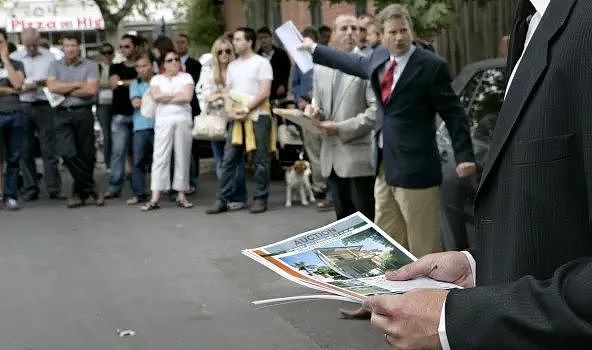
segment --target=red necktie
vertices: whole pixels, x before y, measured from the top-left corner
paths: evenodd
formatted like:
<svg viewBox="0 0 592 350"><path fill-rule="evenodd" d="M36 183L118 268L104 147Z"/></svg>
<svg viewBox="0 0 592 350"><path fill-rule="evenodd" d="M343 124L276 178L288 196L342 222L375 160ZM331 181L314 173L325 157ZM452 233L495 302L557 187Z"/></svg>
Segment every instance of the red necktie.
<svg viewBox="0 0 592 350"><path fill-rule="evenodd" d="M393 84L394 80L394 70L397 64L394 58L387 68L383 76L381 84L381 93L382 101L386 104L391 94Z"/></svg>

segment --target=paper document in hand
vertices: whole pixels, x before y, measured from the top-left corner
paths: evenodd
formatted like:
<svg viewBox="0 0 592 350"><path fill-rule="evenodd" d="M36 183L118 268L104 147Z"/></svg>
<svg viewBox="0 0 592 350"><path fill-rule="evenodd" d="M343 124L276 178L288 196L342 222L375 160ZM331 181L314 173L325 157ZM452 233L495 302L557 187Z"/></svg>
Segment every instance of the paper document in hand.
<svg viewBox="0 0 592 350"><path fill-rule="evenodd" d="M313 134L324 134L324 131L315 126L313 119L308 117L301 111L297 109L274 108L273 110L274 114L278 115L292 122Z"/></svg>
<svg viewBox="0 0 592 350"><path fill-rule="evenodd" d="M360 303L367 295L403 293L415 288L435 288L440 289L461 288L453 284L438 281L428 278L419 278L407 281L388 281L385 277L385 271L394 270L417 259L414 256L385 233L371 221L358 212L324 227L297 235L280 242L257 248L244 250L243 254L255 260L293 282L324 292L324 295L318 295L319 299L327 299L326 293L346 297L342 299ZM280 298L269 301L258 301L257 304L278 303L296 299L311 299L315 295L309 296Z"/></svg>
<svg viewBox="0 0 592 350"><path fill-rule="evenodd" d="M242 109L249 106L247 105L252 101L254 97L245 93L234 90L230 90L226 99L226 110L238 109ZM252 120L256 122L258 119L258 111L259 110L255 109L246 116Z"/></svg>
<svg viewBox="0 0 592 350"><path fill-rule="evenodd" d="M307 51L297 49L303 43L303 39L300 33L291 20L276 28L275 32L285 48L299 68L304 74L313 68L313 64L312 55Z"/></svg>
<svg viewBox="0 0 592 350"><path fill-rule="evenodd" d="M60 94L56 94L51 92L48 87L44 87L42 90L48 101L51 107L55 107L59 105L65 100L65 96L64 96Z"/></svg>

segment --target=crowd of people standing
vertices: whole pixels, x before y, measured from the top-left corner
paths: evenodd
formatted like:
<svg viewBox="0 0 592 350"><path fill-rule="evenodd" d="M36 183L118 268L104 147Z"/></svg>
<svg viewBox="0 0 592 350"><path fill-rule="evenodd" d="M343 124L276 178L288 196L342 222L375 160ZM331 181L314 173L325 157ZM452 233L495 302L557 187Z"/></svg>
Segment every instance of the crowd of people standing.
<svg viewBox="0 0 592 350"><path fill-rule="evenodd" d="M23 91L9 96L23 106L25 124L21 160L24 182L23 201L38 200L40 192L32 147L35 135L39 135L43 146L44 179L49 197L56 200L67 199L67 207L74 208L91 202L97 205L121 197L129 176L131 195L125 202L130 205L139 204L144 212L159 209L162 194L171 196L179 208L192 208L189 197L198 187L199 159L196 140L192 137L193 118L202 112L228 120L226 139L211 141L218 187L215 204L205 211L210 215L248 207L252 213L265 212L268 204L271 158L277 147L277 121L271 109L272 102L291 98L296 106L314 119L322 135L301 130L306 156L311 165L314 192L318 195L318 209L334 209L338 219L358 211L378 220L392 235L408 232L409 236L416 237L415 231L431 232L432 241L437 236L436 201L439 169L419 165L417 171L426 173L425 185L417 176L408 181L404 175L399 190L390 183L382 164L390 164L392 156L385 156L383 149L383 109L378 103L368 79L318 65L305 74L292 64L287 52L274 44L272 31L265 26L256 30L242 27L215 40L210 51L197 60L190 57L190 39L182 33L172 39L161 35L149 47L141 37L130 34L122 35L117 46L108 43L102 44L98 62L82 57L77 38L65 36L62 41L65 58L56 61L46 49L39 47L40 35L35 29L26 29L21 36L23 48L12 56L24 63L22 74L25 82L34 82L17 89ZM302 33L308 40L362 57L369 57L380 47L383 31L382 22L369 15L357 17L341 15L331 27L305 28ZM94 180L95 148L93 140L93 104L103 133L103 158L110 175L106 184L97 184ZM392 73L396 82L414 50L424 51L423 46L415 43L410 31L401 43L402 59ZM74 179L72 193L66 197L62 193L59 166L59 157ZM250 97L249 101L238 108L228 109L230 90ZM254 192L249 200L246 188L246 160L252 161ZM54 94L65 95L65 100L53 109L42 89L45 85ZM20 207L15 191L5 191L6 209ZM154 116L142 115L142 103L148 97L156 104ZM405 188L422 189L430 186L430 197L417 197L417 191L407 192ZM448 124L454 126L456 120L467 120L458 108ZM426 252L442 249L437 243L427 247L424 240L420 244ZM39 115L52 114L55 123L40 120ZM432 206L421 209L412 203L427 201ZM7 172L7 184L14 182L12 170ZM434 132L428 128L421 134L427 138ZM122 59L114 63L116 47ZM397 237L407 245L406 236ZM458 107L458 97L450 103ZM467 131L460 125L458 133ZM30 62L43 61L44 65Z"/></svg>

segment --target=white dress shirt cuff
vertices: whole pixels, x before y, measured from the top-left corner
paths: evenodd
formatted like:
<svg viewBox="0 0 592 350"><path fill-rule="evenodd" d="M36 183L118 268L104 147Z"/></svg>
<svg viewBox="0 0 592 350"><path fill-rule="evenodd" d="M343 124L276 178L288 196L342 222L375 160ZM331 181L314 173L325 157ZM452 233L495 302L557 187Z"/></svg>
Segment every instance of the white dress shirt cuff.
<svg viewBox="0 0 592 350"><path fill-rule="evenodd" d="M446 330L445 311L446 303L444 303L442 307L438 329L438 334L442 350L450 350L450 346L448 340ZM468 251L462 251L465 255L470 265L471 270L473 279L473 286L477 285L476 284L476 261Z"/></svg>
<svg viewBox="0 0 592 350"><path fill-rule="evenodd" d="M466 257L469 262L472 274L473 279L473 283L472 287L476 286L476 262L472 255L467 251L462 251L462 253L464 253Z"/></svg>
<svg viewBox="0 0 592 350"><path fill-rule="evenodd" d="M315 51L318 44L316 42L310 50L310 53L311 55L314 54Z"/></svg>
<svg viewBox="0 0 592 350"><path fill-rule="evenodd" d="M442 307L440 319L438 329L438 333L440 342L442 349L443 350L450 350L450 346L447 338L445 320L445 309L446 303L444 303Z"/></svg>

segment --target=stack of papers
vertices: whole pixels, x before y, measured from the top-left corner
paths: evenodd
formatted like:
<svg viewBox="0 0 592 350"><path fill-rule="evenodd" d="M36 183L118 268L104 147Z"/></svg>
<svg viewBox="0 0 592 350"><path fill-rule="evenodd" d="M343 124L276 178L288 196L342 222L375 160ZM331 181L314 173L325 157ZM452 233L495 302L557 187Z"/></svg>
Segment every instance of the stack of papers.
<svg viewBox="0 0 592 350"><path fill-rule="evenodd" d="M324 131L316 126L314 120L308 117L301 111L297 109L292 109L274 108L273 113L280 116L301 127L305 130L313 134L324 134Z"/></svg>
<svg viewBox="0 0 592 350"><path fill-rule="evenodd" d="M311 55L308 51L299 50L298 47L303 43L303 39L300 33L291 20L276 28L275 32L285 48L299 68L304 74L313 68L313 60Z"/></svg>

